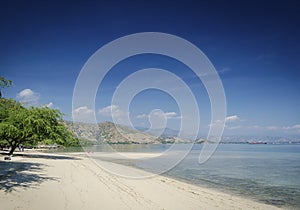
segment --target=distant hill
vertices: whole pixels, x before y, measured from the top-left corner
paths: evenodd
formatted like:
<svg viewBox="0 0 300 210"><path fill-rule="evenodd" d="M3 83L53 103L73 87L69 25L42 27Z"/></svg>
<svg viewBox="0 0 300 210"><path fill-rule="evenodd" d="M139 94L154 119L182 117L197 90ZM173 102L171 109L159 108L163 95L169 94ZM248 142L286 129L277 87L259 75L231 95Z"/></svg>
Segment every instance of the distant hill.
<svg viewBox="0 0 300 210"><path fill-rule="evenodd" d="M179 132L179 131L168 128L165 128L160 136L161 137L165 138L168 137L177 137ZM135 128L138 130L144 132L146 132L152 135L156 136L157 133L160 133L161 130L160 129L156 129L152 130L149 132L147 132L148 128L138 127Z"/></svg>
<svg viewBox="0 0 300 210"><path fill-rule="evenodd" d="M93 144L100 144L104 143L113 144L150 144L179 143L191 143L194 141L188 140L188 136L183 139L177 137L178 131L167 128L164 131L161 136L155 136L156 131L154 129L153 133L146 133L147 129L141 128L132 129L128 127L121 125L117 125L111 122L105 122L97 124L80 123L66 122L67 127L73 132L75 133L78 138L86 140ZM300 143L300 139L298 136L294 137L271 137L269 136L265 137L257 136L223 136L221 143L225 144L232 143L247 143L264 142L270 144L279 144ZM197 143L203 143L207 141L205 137L197 137L199 138L193 142Z"/></svg>
<svg viewBox="0 0 300 210"><path fill-rule="evenodd" d="M166 134L159 137L145 132L140 130L132 129L125 126L115 124L111 122L105 122L97 124L80 123L66 122L67 127L74 133L75 133L78 138L88 140L96 144L106 143L111 144L150 144L173 143L187 143L191 141L181 139L175 136L167 136Z"/></svg>

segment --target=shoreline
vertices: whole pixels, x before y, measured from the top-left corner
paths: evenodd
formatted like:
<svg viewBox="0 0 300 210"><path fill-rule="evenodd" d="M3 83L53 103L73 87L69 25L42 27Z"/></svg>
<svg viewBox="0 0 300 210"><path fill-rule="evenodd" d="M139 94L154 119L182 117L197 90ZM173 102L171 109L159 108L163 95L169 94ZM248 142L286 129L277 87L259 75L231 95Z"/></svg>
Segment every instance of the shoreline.
<svg viewBox="0 0 300 210"><path fill-rule="evenodd" d="M144 179L132 179L120 177L110 173L101 168L92 160L87 157L85 153L61 153L57 154L36 152L25 152L18 156L18 154L10 161L0 161L1 170L0 197L1 206L5 209L95 209L103 208L108 209L280 209L275 206L257 202L252 200L227 193L177 180L166 176L158 175ZM137 171L144 173L142 170L117 164L122 170ZM3 174L3 168L8 174ZM51 202L51 206L46 204ZM114 163L105 163L111 165Z"/></svg>

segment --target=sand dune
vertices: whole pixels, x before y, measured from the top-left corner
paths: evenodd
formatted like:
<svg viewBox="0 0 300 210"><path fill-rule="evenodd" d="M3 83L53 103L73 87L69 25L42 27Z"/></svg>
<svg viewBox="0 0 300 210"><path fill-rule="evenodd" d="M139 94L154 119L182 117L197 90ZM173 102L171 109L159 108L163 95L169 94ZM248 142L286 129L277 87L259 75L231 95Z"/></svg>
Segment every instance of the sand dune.
<svg viewBox="0 0 300 210"><path fill-rule="evenodd" d="M0 209L10 210L11 209L25 209L36 210L45 209L70 209L74 210L79 209L186 209L276 209L276 207L259 203L246 199L216 191L188 184L169 178L161 176L156 176L146 179L133 179L123 178L108 172L102 169L94 162L81 154L71 155L66 156L62 155L40 154L36 153L14 158L12 161L0 161L1 172L0 193ZM122 170L137 170L129 167L121 166Z"/></svg>

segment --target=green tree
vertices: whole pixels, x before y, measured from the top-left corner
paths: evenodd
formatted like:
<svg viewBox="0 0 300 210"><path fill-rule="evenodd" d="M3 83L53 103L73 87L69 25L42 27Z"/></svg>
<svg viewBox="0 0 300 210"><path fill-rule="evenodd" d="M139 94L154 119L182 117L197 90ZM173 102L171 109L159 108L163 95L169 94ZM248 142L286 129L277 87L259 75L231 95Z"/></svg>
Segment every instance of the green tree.
<svg viewBox="0 0 300 210"><path fill-rule="evenodd" d="M34 146L41 142L47 140L48 144L50 142L66 146L73 146L78 144L78 140L74 136L72 132L68 130L63 122L62 117L62 113L57 110L51 109L47 107L31 107L27 108L23 107L20 103L11 99L0 98L0 139L7 144L11 147L9 154L12 155L16 148L21 145L29 145Z"/></svg>
<svg viewBox="0 0 300 210"><path fill-rule="evenodd" d="M12 85L12 81L10 80L5 79L4 77L0 76L0 98L2 98L2 92L1 92L3 88L4 88L8 87Z"/></svg>

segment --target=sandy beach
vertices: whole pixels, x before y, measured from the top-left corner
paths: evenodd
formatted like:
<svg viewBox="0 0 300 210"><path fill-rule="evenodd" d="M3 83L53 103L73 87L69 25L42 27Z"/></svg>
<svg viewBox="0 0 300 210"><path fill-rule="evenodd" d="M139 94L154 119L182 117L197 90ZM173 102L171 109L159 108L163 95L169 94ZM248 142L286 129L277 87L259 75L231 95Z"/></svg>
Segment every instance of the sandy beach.
<svg viewBox="0 0 300 210"><path fill-rule="evenodd" d="M67 154L63 155L40 153L23 153L22 155L13 157L12 161L3 161L3 156L1 156L0 167L0 209L6 210L17 209L28 209L32 210L49 209L137 209L279 209L275 207L210 189L192 185L162 176L156 176L146 179L132 179L124 178L110 173L101 168L90 159L83 154ZM138 170L132 168L116 164L116 167L120 166L121 170Z"/></svg>

